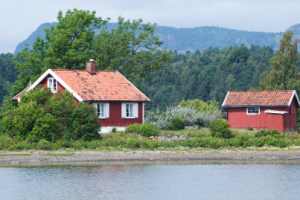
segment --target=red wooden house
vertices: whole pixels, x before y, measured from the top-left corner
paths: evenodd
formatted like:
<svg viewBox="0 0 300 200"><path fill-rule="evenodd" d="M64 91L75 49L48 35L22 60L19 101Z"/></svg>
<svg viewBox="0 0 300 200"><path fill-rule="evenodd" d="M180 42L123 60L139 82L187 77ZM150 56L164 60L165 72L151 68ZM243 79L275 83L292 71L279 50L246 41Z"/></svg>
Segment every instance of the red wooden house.
<svg viewBox="0 0 300 200"><path fill-rule="evenodd" d="M247 91L245 92L229 91L226 96L222 105L223 110L227 112L227 118L230 128L245 128L264 129L277 130L282 132L296 129L296 116L297 110L299 106L299 99L295 90L291 90L279 91Z"/></svg>
<svg viewBox="0 0 300 200"><path fill-rule="evenodd" d="M144 119L144 103L151 100L138 89L118 71L96 71L96 64L94 60L90 60L87 64L85 70L52 69L49 69L43 74L32 84L14 97L15 100L20 101L23 94L39 86L47 88L53 93L64 91L67 91L72 94L75 99L79 102L86 102L94 105L99 119L99 123L101 126L101 132L104 133L111 132L113 128L119 131L125 130L128 125L135 123L143 123Z"/></svg>

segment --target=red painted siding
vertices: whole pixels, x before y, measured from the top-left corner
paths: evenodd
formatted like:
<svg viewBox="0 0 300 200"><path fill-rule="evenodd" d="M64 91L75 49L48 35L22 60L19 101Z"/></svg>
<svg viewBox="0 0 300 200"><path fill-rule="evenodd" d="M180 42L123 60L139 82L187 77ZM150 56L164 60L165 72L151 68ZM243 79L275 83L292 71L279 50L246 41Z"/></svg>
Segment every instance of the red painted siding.
<svg viewBox="0 0 300 200"><path fill-rule="evenodd" d="M296 129L296 118L297 104L295 99L290 107L260 107L260 115L247 115L246 110L248 108L227 108L227 117L230 128L245 128L266 129L284 131ZM288 113L283 115L277 114L265 113L266 109L270 109L282 111L287 111Z"/></svg>
<svg viewBox="0 0 300 200"><path fill-rule="evenodd" d="M109 102L110 106L109 105L110 113L109 111L110 115L109 118L105 119L99 119L99 124L103 127L112 126L116 126L125 127L131 124L138 123L143 123L143 115L144 117L143 108L143 103L141 102L138 103L138 118L130 119L128 119L122 118L121 113L122 102Z"/></svg>
<svg viewBox="0 0 300 200"><path fill-rule="evenodd" d="M47 79L52 76L47 76L40 84L42 87L47 88ZM57 82L57 91L59 92L63 92L65 89L62 85Z"/></svg>
<svg viewBox="0 0 300 200"><path fill-rule="evenodd" d="M138 102L138 118L130 119L126 119L121 117L121 108L122 102L113 101L111 102L107 102L111 105L109 107L110 111L110 115L109 118L105 119L99 119L98 121L101 127L115 126L126 127L131 124L138 123L143 123L144 111L143 106L143 102ZM49 76L43 80L40 85L45 88L47 88L47 79ZM61 92L65 90L65 88L61 85L58 82L57 84L58 88L58 92Z"/></svg>

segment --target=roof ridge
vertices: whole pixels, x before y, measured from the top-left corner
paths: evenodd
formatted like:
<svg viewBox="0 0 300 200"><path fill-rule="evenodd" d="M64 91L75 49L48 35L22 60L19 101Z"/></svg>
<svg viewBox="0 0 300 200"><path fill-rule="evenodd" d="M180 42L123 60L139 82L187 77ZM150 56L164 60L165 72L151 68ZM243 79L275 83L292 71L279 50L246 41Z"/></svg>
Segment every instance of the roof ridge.
<svg viewBox="0 0 300 200"><path fill-rule="evenodd" d="M232 90L227 91L230 92L237 92L241 93L254 92L292 92L297 90L254 90L242 91Z"/></svg>
<svg viewBox="0 0 300 200"><path fill-rule="evenodd" d="M50 68L51 70L56 71L79 71L88 72L84 69L73 69L59 68L53 68L55 69ZM118 72L118 70L98 70L95 72Z"/></svg>

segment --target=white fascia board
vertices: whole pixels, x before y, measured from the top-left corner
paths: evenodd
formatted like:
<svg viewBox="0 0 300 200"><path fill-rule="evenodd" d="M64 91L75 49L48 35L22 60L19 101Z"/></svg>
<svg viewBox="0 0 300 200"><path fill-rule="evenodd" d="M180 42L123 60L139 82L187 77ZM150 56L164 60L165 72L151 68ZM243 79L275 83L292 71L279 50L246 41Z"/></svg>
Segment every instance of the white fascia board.
<svg viewBox="0 0 300 200"><path fill-rule="evenodd" d="M83 100L81 96L80 96L68 85L53 71L53 70L49 69L41 75L27 90L27 92L30 91L40 84L48 75L50 75L54 78L55 78L57 82L58 82L69 92L80 102L84 101Z"/></svg>
<svg viewBox="0 0 300 200"><path fill-rule="evenodd" d="M222 104L222 108L225 104L225 102L226 102L230 92L229 90L226 95Z"/></svg>
<svg viewBox="0 0 300 200"><path fill-rule="evenodd" d="M299 98L295 89L293 92L293 94L290 99L288 105L290 106L291 105L294 98L295 96L297 101L297 102L300 107L300 103Z"/></svg>

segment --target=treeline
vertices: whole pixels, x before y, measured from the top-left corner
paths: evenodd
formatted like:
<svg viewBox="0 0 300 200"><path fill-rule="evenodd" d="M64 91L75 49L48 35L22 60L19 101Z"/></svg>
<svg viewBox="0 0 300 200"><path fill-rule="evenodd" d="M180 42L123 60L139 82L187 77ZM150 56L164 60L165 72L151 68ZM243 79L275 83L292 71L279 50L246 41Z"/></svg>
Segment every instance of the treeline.
<svg viewBox="0 0 300 200"><path fill-rule="evenodd" d="M254 46L250 47L241 46L222 49L210 49L203 51L181 53L173 52L171 62L167 66L163 66L160 70L154 72L148 75L143 87L144 91L152 98L151 108L164 108L171 105L175 105L182 100L192 99L215 100L221 104L225 95L228 90L245 90L258 87L260 80L265 72L269 70L270 66L269 62L274 53L271 48Z"/></svg>
<svg viewBox="0 0 300 200"><path fill-rule="evenodd" d="M152 109L158 108L163 109L171 105L175 105L182 100L190 99L215 100L221 103L225 95L228 90L244 90L257 87L262 76L265 71L269 70L270 66L269 62L271 57L273 56L273 52L271 48L254 46L250 47L240 46L242 47L236 47L221 49L210 49L203 51L189 52L183 53L171 52L171 57L170 61L159 69L148 73L143 80L138 85L152 100L148 107ZM6 95L9 87L16 77L16 70L13 61L13 55L7 54L5 55L0 55L0 100Z"/></svg>
<svg viewBox="0 0 300 200"><path fill-rule="evenodd" d="M12 85L16 78L16 72L14 60L14 55L12 54L6 53L8 54L0 54L0 102L2 102L3 98L3 97L7 95L9 91L9 87Z"/></svg>

